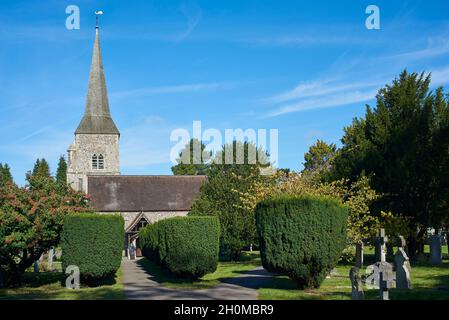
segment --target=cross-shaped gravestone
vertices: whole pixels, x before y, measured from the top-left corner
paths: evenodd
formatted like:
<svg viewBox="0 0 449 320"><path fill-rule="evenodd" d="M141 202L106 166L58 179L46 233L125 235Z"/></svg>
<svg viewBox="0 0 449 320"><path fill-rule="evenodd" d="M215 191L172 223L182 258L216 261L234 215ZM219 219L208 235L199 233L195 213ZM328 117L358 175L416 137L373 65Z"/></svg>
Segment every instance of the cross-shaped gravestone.
<svg viewBox="0 0 449 320"><path fill-rule="evenodd" d="M376 238L375 245L376 256L376 260L380 262L386 262L386 244L388 240L388 238L385 234L385 229L381 228L379 232L379 236Z"/></svg>
<svg viewBox="0 0 449 320"><path fill-rule="evenodd" d="M380 292L379 292L381 301L382 300L389 300L389 293L388 291L392 286L394 279L393 269L391 264L387 262L378 262L377 265L379 269L379 288Z"/></svg>

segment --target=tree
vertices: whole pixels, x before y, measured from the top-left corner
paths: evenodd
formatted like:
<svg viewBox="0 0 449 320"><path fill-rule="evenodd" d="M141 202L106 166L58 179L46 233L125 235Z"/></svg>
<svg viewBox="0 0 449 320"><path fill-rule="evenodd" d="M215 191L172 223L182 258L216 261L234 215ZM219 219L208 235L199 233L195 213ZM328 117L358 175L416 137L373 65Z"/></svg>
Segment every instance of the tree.
<svg viewBox="0 0 449 320"><path fill-rule="evenodd" d="M15 285L20 284L22 275L42 254L52 247L58 245L63 224L64 217L73 212L83 212L88 211L87 199L83 193L77 192L66 186L64 187L56 184L51 177L28 175L26 187L19 187L11 183L0 187L0 268L6 275L8 285Z"/></svg>
<svg viewBox="0 0 449 320"><path fill-rule="evenodd" d="M33 168L32 172L30 172L26 175L38 176L45 177L49 177L51 176L50 169L48 162L43 158L41 159L37 159Z"/></svg>
<svg viewBox="0 0 449 320"><path fill-rule="evenodd" d="M8 164L4 164L0 163L0 187L3 186L8 183L13 183L13 179L10 170L10 166L9 168Z"/></svg>
<svg viewBox="0 0 449 320"><path fill-rule="evenodd" d="M59 160L58 166L56 174L56 182L61 185L65 185L67 182L67 163L64 157L65 156L61 156Z"/></svg>
<svg viewBox="0 0 449 320"><path fill-rule="evenodd" d="M345 134L342 140L343 145L335 162L335 175L353 180L362 174L372 175L372 187L382 196L373 204L376 211L393 212L395 216L403 217L409 224L408 247L411 258L415 258L417 251L422 251L427 227L439 228L448 220L449 210L449 177L448 173L449 157L449 100L441 88L433 92L429 90L431 75L404 72L391 83L379 91L375 108L367 107L364 119L356 119L351 126L345 129Z"/></svg>
<svg viewBox="0 0 449 320"><path fill-rule="evenodd" d="M179 163L171 168L174 175L202 175L206 174L209 168L209 164L211 157L211 152L205 150L205 145L197 139L191 139L189 143L185 145L184 149L180 152L179 157L176 162Z"/></svg>
<svg viewBox="0 0 449 320"><path fill-rule="evenodd" d="M304 172L319 171L327 171L327 167L331 158L335 155L337 148L335 144L328 144L321 140L317 140L317 142L309 148L309 150L304 156L305 161L304 164Z"/></svg>
<svg viewBox="0 0 449 320"><path fill-rule="evenodd" d="M235 260L239 260L243 248L257 242L254 211L244 207L241 201L240 194L247 191L257 181L265 178L260 173L261 168L267 167L268 156L263 150L259 150L254 144L246 142L245 143L235 141L224 146L222 151L218 152L211 164L208 173L208 180L202 185L200 193L191 208L190 215L218 215L221 227L220 249L221 257L226 259ZM249 160L254 153L260 155L253 164ZM242 151L243 158L243 163L239 162L238 150ZM232 155L229 153L232 149ZM223 161L227 158L228 161Z"/></svg>
<svg viewBox="0 0 449 320"><path fill-rule="evenodd" d="M248 211L253 211L256 207L258 203L267 199L280 196L285 197L312 196L328 196L338 200L349 208L348 225L348 236L349 244L355 244L361 240L373 237L376 233L381 222L381 218L370 210L372 203L381 196L375 192L370 186L370 178L363 176L353 182L346 179L330 182L321 182L310 179L306 176L293 172L286 173L279 171L275 175L267 177L263 180L257 180L247 191L240 193L240 200L244 207Z"/></svg>

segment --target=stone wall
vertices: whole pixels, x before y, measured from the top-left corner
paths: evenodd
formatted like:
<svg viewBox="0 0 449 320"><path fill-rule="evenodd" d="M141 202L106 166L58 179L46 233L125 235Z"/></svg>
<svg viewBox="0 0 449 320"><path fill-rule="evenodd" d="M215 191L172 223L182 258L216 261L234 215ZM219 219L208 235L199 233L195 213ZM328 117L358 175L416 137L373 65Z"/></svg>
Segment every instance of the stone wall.
<svg viewBox="0 0 449 320"><path fill-rule="evenodd" d="M146 217L150 224L158 221L162 219L180 216L186 216L188 213L188 211L166 211L164 212L144 212L145 217ZM116 213L114 214L119 214L124 218L125 222L125 229L127 229L131 223L137 216L140 212L124 212L122 213ZM99 214L112 214L109 212L99 212Z"/></svg>
<svg viewBox="0 0 449 320"><path fill-rule="evenodd" d="M67 181L75 190L88 192L87 177L89 175L120 175L119 150L119 136L115 134L77 134L74 141L68 150L68 158ZM104 169L92 169L92 157L94 154L99 155L103 155L104 159ZM82 187L82 191L79 187L81 181Z"/></svg>

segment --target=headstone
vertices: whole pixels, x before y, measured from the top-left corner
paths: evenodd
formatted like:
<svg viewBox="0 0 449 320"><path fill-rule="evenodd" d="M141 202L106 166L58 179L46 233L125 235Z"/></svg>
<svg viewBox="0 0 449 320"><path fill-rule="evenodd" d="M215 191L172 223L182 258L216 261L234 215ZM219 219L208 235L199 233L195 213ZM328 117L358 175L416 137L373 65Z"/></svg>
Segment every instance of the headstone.
<svg viewBox="0 0 449 320"><path fill-rule="evenodd" d="M393 268L391 264L387 262L378 262L376 264L379 269L379 295L381 300L389 300L389 288L391 288L394 282L394 279Z"/></svg>
<svg viewBox="0 0 449 320"><path fill-rule="evenodd" d="M406 243L404 237L400 236L399 238L398 249L394 257L396 270L396 288L401 289L411 289L411 282L410 278L411 268L410 264L409 259L405 251Z"/></svg>
<svg viewBox="0 0 449 320"><path fill-rule="evenodd" d="M376 261L383 262L387 261L386 260L386 244L388 240L387 236L385 234L385 229L381 228L379 232L379 236L376 238L375 243L375 251Z"/></svg>
<svg viewBox="0 0 449 320"><path fill-rule="evenodd" d="M442 252L441 237L437 234L430 236L430 263L433 265L440 265L442 262Z"/></svg>
<svg viewBox="0 0 449 320"><path fill-rule="evenodd" d="M49 271L52 271L53 269L53 261L54 253L54 249L52 246L48 252L47 263L47 267Z"/></svg>
<svg viewBox="0 0 449 320"><path fill-rule="evenodd" d="M350 270L349 277L351 281L351 289L352 287L351 295L351 299L354 300L362 300L364 299L364 295L362 283L362 279L359 273L359 268L353 266Z"/></svg>
<svg viewBox="0 0 449 320"><path fill-rule="evenodd" d="M360 268L364 267L363 266L364 249L364 245L362 241L361 241L356 244L356 248L355 267Z"/></svg>

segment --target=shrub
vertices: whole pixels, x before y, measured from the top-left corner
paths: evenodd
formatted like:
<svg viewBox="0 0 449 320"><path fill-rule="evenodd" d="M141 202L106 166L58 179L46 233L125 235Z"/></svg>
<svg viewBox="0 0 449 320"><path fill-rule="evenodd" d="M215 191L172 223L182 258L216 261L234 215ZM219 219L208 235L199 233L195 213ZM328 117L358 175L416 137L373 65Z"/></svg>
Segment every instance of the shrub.
<svg viewBox="0 0 449 320"><path fill-rule="evenodd" d="M340 255L346 245L346 229L348 210L336 200L328 197L306 196L300 197L281 197L264 200L256 205L256 223L260 246L261 257L264 268L269 271L287 275L298 284L299 288L319 287L326 275L337 263Z"/></svg>
<svg viewBox="0 0 449 320"><path fill-rule="evenodd" d="M219 221L216 217L177 217L162 220L156 223L142 228L139 234L141 247L144 256L166 268L172 273L180 277L194 278L199 278L208 273L214 272L217 267L219 247L220 228Z"/></svg>
<svg viewBox="0 0 449 320"><path fill-rule="evenodd" d="M89 282L107 278L114 276L120 266L122 257L122 252L124 245L124 219L119 215L89 214L85 213L83 214L70 215L65 218L61 237L62 259L63 270L70 265L74 265L79 267L82 281Z"/></svg>

